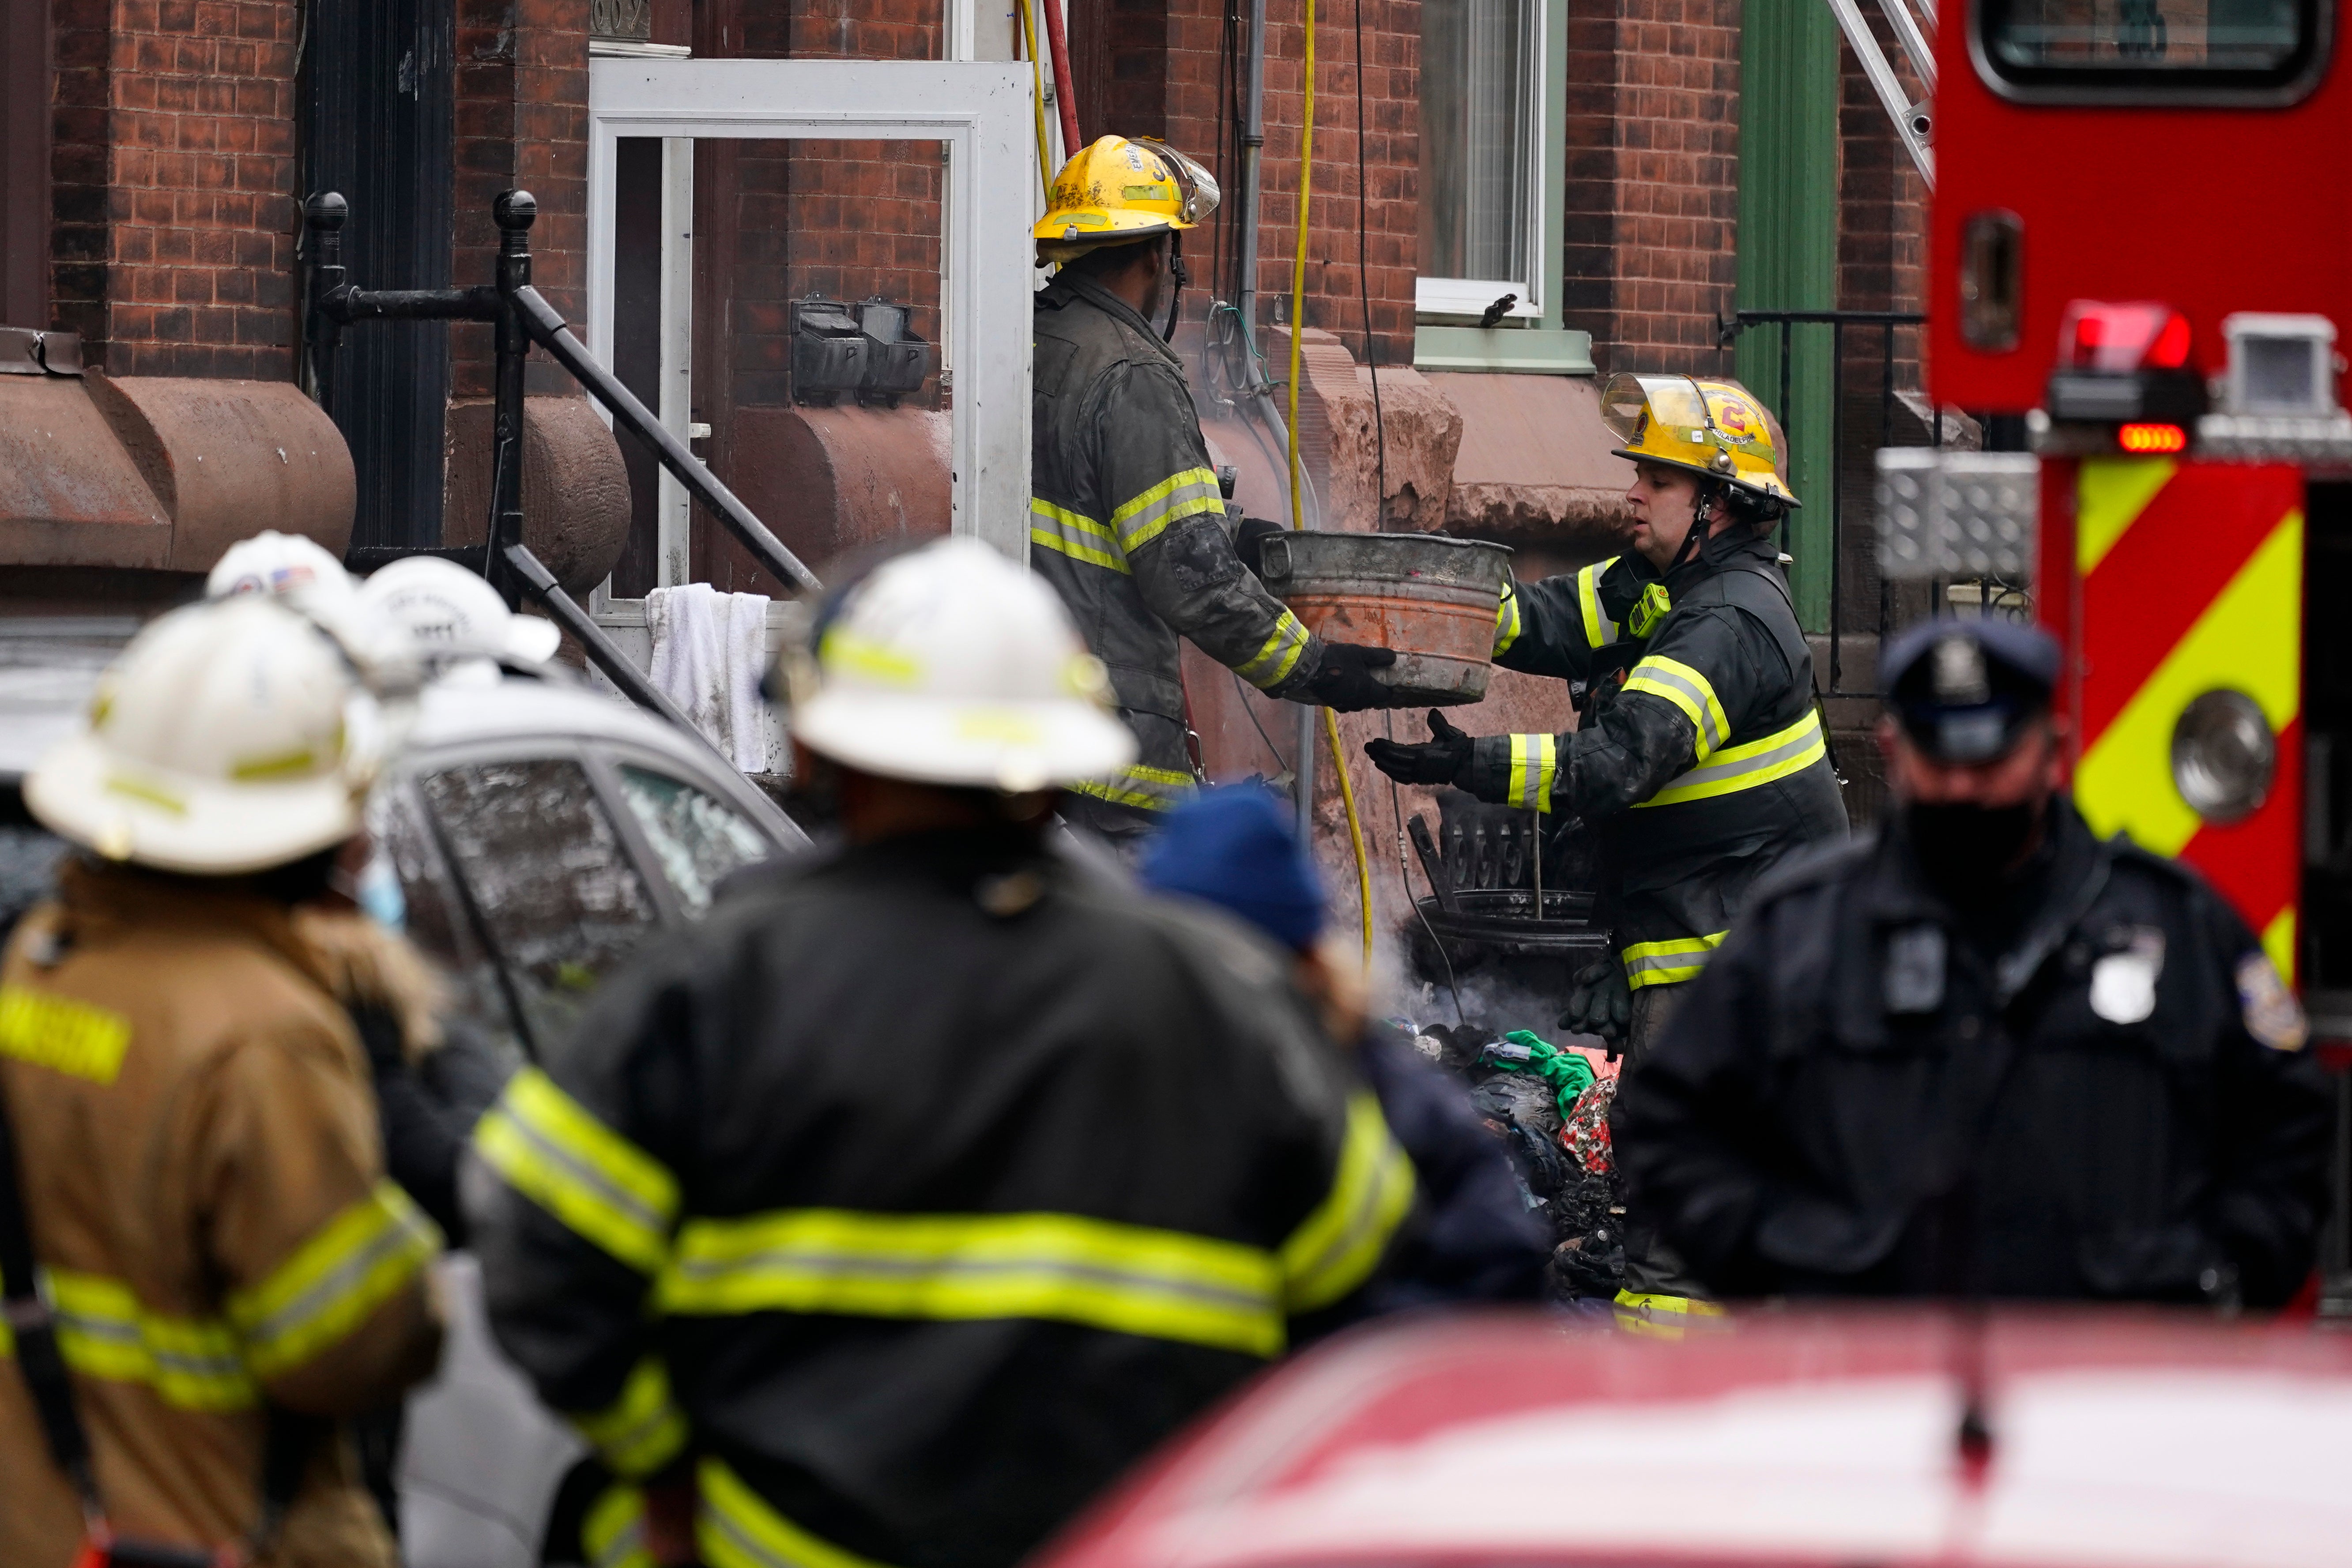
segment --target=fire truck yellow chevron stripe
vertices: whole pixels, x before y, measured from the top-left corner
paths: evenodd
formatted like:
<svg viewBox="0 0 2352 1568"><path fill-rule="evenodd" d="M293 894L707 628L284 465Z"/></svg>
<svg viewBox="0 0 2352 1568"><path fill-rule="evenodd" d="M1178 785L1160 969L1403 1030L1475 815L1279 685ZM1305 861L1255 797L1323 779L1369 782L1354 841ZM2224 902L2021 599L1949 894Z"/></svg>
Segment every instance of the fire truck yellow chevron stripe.
<svg viewBox="0 0 2352 1568"><path fill-rule="evenodd" d="M2079 573L2087 577L2179 470L2179 464L2166 459L2124 458L2084 459L2077 482L2076 548Z"/></svg>
<svg viewBox="0 0 2352 1568"><path fill-rule="evenodd" d="M2258 704L2274 732L2294 722L2299 711L2300 581L2305 519L2299 510L2287 513L2084 754L2077 774L2077 798L2093 827L2103 835L2124 830L2143 847L2168 856L2181 852L2201 823L2172 783L2170 747L2173 730L2189 700L2216 687L2242 690Z"/></svg>

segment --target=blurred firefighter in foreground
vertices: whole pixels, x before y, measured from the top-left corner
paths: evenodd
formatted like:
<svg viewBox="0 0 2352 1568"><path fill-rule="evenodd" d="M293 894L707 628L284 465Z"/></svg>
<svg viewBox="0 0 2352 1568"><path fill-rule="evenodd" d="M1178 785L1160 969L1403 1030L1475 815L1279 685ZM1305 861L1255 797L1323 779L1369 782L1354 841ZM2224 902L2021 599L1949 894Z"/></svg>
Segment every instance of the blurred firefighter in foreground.
<svg viewBox="0 0 2352 1568"><path fill-rule="evenodd" d="M1370 741L1366 750L1381 770L1402 782L1460 786L1484 800L1577 816L1597 832L1601 851L1601 918L1613 931L1618 957L1583 971L1561 1026L1628 1045L1636 1073L1685 984L1701 973L1758 877L1795 850L1844 835L1848 823L1814 703L1811 664L1771 535L1787 510L1799 504L1778 470L1779 441L1762 408L1735 384L1619 374L1603 389L1603 412L1636 468L1627 501L1636 519L1630 552L1567 575L1509 587L1499 611L1494 656L1505 667L1561 678L1578 686L1579 729L1570 733L1468 737L1433 710L1429 743ZM1629 1214L1624 1305L1630 1311L1684 1311L1689 1284L1637 1206Z"/></svg>
<svg viewBox="0 0 2352 1568"><path fill-rule="evenodd" d="M101 682L88 731L40 763L25 786L35 816L85 852L62 870L58 898L25 918L0 972L0 1084L13 1158L0 1164L0 1258L18 1376L0 1376L0 1561L37 1568L103 1561L108 1539L209 1554L241 1549L280 1564L390 1565L394 1545L328 1419L383 1405L433 1369L441 1334L422 1270L440 1245L434 1226L383 1173L366 1055L333 991L337 975L292 920L293 908L325 892L340 848L358 833L378 726L330 642L294 614L257 598L181 610L142 633ZM44 1289L35 1299L22 1258L26 1231Z"/></svg>
<svg viewBox="0 0 2352 1568"><path fill-rule="evenodd" d="M1798 864L1756 892L1735 931L1617 1103L1616 1139L1633 1194L1708 1284L1724 1294L1983 1295L2281 1305L2306 1278L2323 1209L2330 1104L2299 1005L2270 956L2231 908L2188 866L2092 834L2062 786L2065 726L2049 711L2061 654L2047 634L1996 619L1928 622L1888 647L1879 679L1892 710L1879 730L1895 805L1879 834Z"/></svg>
<svg viewBox="0 0 2352 1568"><path fill-rule="evenodd" d="M1047 214L1034 226L1040 265L1057 264L1055 279L1034 295L1031 563L1057 590L1089 647L1108 667L1113 700L1139 744L1137 758L1101 777L1075 783L1067 816L1115 838L1134 838L1195 785L1180 661L1180 634L1270 696L1349 710L1377 705L1385 690L1370 671L1394 663L1393 651L1316 638L1243 564L1223 528L1224 503L1180 362L1167 342L1185 279L1179 237L1215 210L1220 192L1208 170L1163 143L1107 136L1076 153L1055 179Z"/></svg>
<svg viewBox="0 0 2352 1568"><path fill-rule="evenodd" d="M1123 766L1135 744L1106 706L1103 672L1038 578L971 540L946 540L887 563L824 603L809 642L782 659L802 782L835 797L844 844L748 879L690 936L654 946L603 991L566 1051L515 1080L476 1139L501 1182L476 1232L496 1335L552 1406L572 1415L619 1475L643 1481L641 1519L623 1490L592 1509L585 1535L601 1560L639 1541L659 1564L698 1552L715 1568L880 1562L906 1568L1003 1568L1024 1556L1103 1484L1318 1323L1348 1310L1415 1206L1413 1169L1269 949L1226 921L1159 901L1056 853L1046 837L1061 788Z"/></svg>

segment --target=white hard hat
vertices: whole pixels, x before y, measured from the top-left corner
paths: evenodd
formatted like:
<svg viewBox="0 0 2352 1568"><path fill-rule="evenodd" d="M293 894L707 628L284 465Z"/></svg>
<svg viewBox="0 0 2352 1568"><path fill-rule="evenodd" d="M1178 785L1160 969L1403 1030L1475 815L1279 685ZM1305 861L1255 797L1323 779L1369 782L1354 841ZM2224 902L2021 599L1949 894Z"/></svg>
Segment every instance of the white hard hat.
<svg viewBox="0 0 2352 1568"><path fill-rule="evenodd" d="M206 579L205 596L215 599L254 594L286 599L292 607L306 612L312 602L351 595L355 583L339 560L314 541L300 535L265 531L231 545L215 564Z"/></svg>
<svg viewBox="0 0 2352 1568"><path fill-rule="evenodd" d="M385 727L335 647L305 618L266 598L243 595L177 610L142 630L100 680L85 729L45 754L24 781L24 796L32 815L53 831L105 857L184 873L227 875L283 865L346 839L360 828L364 792L374 772Z"/></svg>
<svg viewBox="0 0 2352 1568"><path fill-rule="evenodd" d="M250 595L269 598L304 616L329 634L370 678L388 677L392 686L414 684L414 670L398 668L414 660L386 637L384 626L359 598L359 583L331 552L306 536L265 530L231 546L213 567L206 580L206 598L216 600Z"/></svg>
<svg viewBox="0 0 2352 1568"><path fill-rule="evenodd" d="M562 633L551 621L513 614L487 581L452 561L435 556L412 556L386 564L366 579L359 591L362 603L410 641L417 657L427 658L491 658L541 664L555 655Z"/></svg>
<svg viewBox="0 0 2352 1568"><path fill-rule="evenodd" d="M949 537L887 563L853 587L817 635L816 647L792 660L793 736L819 753L867 773L919 782L1025 792L1108 773L1132 762L1137 751L1131 733L1108 711L1104 668L1086 649L1056 594L1043 579L975 540Z"/></svg>

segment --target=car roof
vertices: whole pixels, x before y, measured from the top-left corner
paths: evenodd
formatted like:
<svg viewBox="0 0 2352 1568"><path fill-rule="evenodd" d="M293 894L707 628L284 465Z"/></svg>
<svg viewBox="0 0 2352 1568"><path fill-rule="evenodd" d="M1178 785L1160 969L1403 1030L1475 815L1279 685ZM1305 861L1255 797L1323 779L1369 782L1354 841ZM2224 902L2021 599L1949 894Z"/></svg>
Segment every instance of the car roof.
<svg viewBox="0 0 2352 1568"><path fill-rule="evenodd" d="M1281 1368L1164 1454L1038 1561L1038 1568L1345 1568L1350 1565L1499 1564L2000 1564L2029 1568L2314 1568L2343 1562L2352 1513L2340 1456L2352 1451L2352 1344L2339 1335L2113 1310L2044 1313L1788 1312L1664 1341L1601 1330L1572 1331L1539 1314L1442 1320L1348 1336ZM1961 1366L1980 1365L1992 1447L1981 1468L1961 1458Z"/></svg>

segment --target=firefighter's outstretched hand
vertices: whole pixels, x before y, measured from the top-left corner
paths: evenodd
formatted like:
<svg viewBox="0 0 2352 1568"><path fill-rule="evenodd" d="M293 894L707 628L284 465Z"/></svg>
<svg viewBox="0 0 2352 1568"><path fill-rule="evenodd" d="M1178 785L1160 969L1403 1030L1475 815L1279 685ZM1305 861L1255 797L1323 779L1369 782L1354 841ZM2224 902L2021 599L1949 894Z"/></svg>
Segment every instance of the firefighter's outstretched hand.
<svg viewBox="0 0 2352 1568"><path fill-rule="evenodd" d="M1574 975L1566 1010L1558 1020L1560 1027L1572 1033L1598 1036L1609 1045L1612 1056L1626 1041L1630 1020L1632 995L1621 963L1609 956L1584 967Z"/></svg>
<svg viewBox="0 0 2352 1568"><path fill-rule="evenodd" d="M1432 710L1428 715L1432 741L1416 744L1379 738L1367 742L1366 753L1379 770L1400 783L1421 784L1456 784L1468 767L1472 755L1472 738L1447 721L1440 710Z"/></svg>
<svg viewBox="0 0 2352 1568"><path fill-rule="evenodd" d="M1307 697L1315 704L1346 713L1386 704L1391 689L1370 672L1394 665L1396 652L1385 647L1326 641L1321 662L1307 684Z"/></svg>

